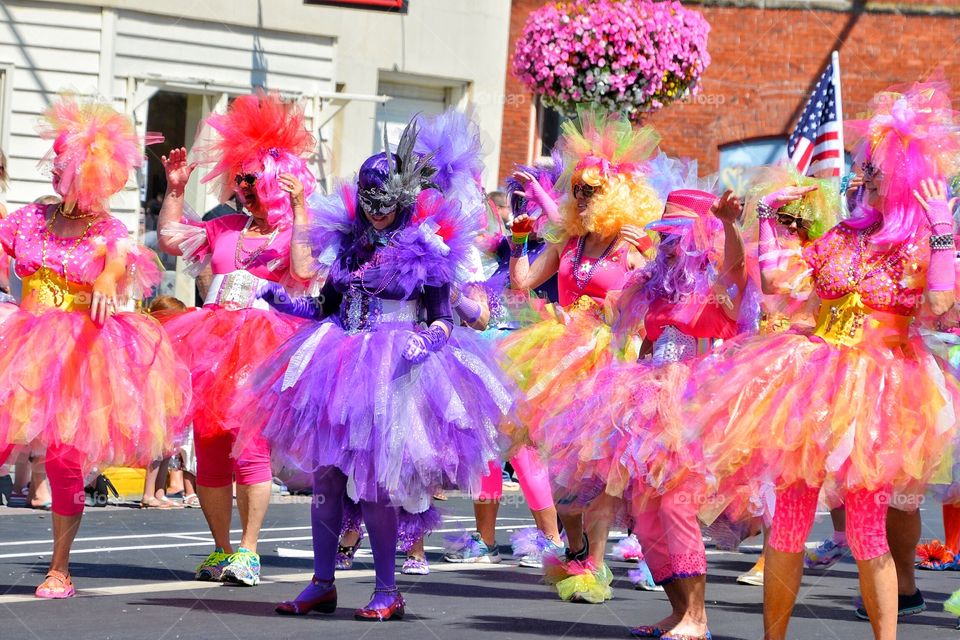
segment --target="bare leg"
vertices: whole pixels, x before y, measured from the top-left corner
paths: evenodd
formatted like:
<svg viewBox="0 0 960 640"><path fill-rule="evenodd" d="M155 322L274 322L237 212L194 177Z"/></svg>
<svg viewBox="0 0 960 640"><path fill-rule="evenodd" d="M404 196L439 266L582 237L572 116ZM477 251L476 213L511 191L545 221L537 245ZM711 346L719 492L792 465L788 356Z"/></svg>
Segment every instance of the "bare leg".
<svg viewBox="0 0 960 640"><path fill-rule="evenodd" d="M787 636L787 629L802 579L803 565L803 552L792 553L780 551L769 545L765 551L765 560L766 578L764 582L764 640L785 640Z"/></svg>
<svg viewBox="0 0 960 640"><path fill-rule="evenodd" d="M558 545L561 545L561 540L557 518L557 509L552 506L541 510L532 512L537 528L542 532L546 538Z"/></svg>
<svg viewBox="0 0 960 640"><path fill-rule="evenodd" d="M141 501L141 505L150 505L154 504L156 500L157 482L160 471L160 463L154 460L147 468L144 483L143 495Z"/></svg>
<svg viewBox="0 0 960 640"><path fill-rule="evenodd" d="M567 543L571 553L578 553L583 550L583 543L584 525L582 513L566 513L560 512L559 516L567 536Z"/></svg>
<svg viewBox="0 0 960 640"><path fill-rule="evenodd" d="M30 506L34 507L38 507L51 504L52 496L45 468L43 456L37 456L31 462L32 471L28 499Z"/></svg>
<svg viewBox="0 0 960 640"><path fill-rule="evenodd" d="M263 521L267 512L271 495L272 482L262 482L257 484L237 486L237 502L243 531L240 546L256 554L258 540Z"/></svg>
<svg viewBox="0 0 960 640"><path fill-rule="evenodd" d="M169 474L169 458L165 458L160 460L158 467L158 471L155 486L155 498L162 501L166 499L166 487Z"/></svg>
<svg viewBox="0 0 960 640"><path fill-rule="evenodd" d="M845 507L841 506L831 510L830 512L831 518L835 532L846 532L846 512Z"/></svg>
<svg viewBox="0 0 960 640"><path fill-rule="evenodd" d="M707 628L707 615L705 607L705 595L706 575L676 579L671 582L676 590L682 611L682 615L678 623L668 631L672 634L699 637L705 635Z"/></svg>
<svg viewBox="0 0 960 640"><path fill-rule="evenodd" d="M424 539L420 538L418 541L413 544L407 553L407 557L411 557L421 561L426 561L426 558L424 544Z"/></svg>
<svg viewBox="0 0 960 640"><path fill-rule="evenodd" d="M921 518L919 510L905 511L890 507L887 512L887 538L890 551L896 570L898 589L898 594L910 596L917 592L915 569L915 562L916 546L919 541L921 533Z"/></svg>
<svg viewBox="0 0 960 640"><path fill-rule="evenodd" d="M194 474L189 472L184 471L183 474L184 495L192 495L196 494L196 478Z"/></svg>
<svg viewBox="0 0 960 640"><path fill-rule="evenodd" d="M491 500L487 501L474 501L474 509L477 527L483 541L488 547L492 548L495 542L496 535L496 520L500 504L498 500Z"/></svg>
<svg viewBox="0 0 960 640"><path fill-rule="evenodd" d="M82 515L66 516L52 513L53 531L53 551L49 568L69 575L69 558L72 545L80 525Z"/></svg>
<svg viewBox="0 0 960 640"><path fill-rule="evenodd" d="M877 558L857 562L859 573L861 592L875 638L879 640L894 639L896 635L898 605L897 592L897 570L890 552Z"/></svg>
<svg viewBox="0 0 960 640"><path fill-rule="evenodd" d="M232 485L227 484L221 487L208 487L201 485L197 486L202 510L214 540L215 546L223 549L225 553L229 554L233 552L229 535L232 517L233 500L232 491Z"/></svg>

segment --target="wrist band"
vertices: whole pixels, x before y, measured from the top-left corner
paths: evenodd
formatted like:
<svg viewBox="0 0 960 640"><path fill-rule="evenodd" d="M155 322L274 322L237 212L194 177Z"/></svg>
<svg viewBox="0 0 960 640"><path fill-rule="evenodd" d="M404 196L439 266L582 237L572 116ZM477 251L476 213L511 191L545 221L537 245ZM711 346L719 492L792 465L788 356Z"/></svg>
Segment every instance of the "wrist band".
<svg viewBox="0 0 960 640"><path fill-rule="evenodd" d="M931 235L929 239L930 247L932 251L949 250L955 248L954 234L943 234L941 235Z"/></svg>
<svg viewBox="0 0 960 640"><path fill-rule="evenodd" d="M769 205L761 200L757 203L756 209L758 218L763 219L775 219L778 211L774 209Z"/></svg>
<svg viewBox="0 0 960 640"><path fill-rule="evenodd" d="M510 256L517 259L527 255L527 245L525 237L522 243L518 243L514 242L511 247L511 252Z"/></svg>

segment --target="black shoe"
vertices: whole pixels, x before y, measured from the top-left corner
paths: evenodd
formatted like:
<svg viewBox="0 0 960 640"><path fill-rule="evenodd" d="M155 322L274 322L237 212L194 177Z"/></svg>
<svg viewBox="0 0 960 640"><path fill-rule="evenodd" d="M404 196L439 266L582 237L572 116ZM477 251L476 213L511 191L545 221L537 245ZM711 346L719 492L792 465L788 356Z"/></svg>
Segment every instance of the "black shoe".
<svg viewBox="0 0 960 640"><path fill-rule="evenodd" d="M581 550L575 553L571 551L569 547L565 550L565 554L567 561L578 561L582 562L586 560L589 554L589 540L587 535L585 532L582 536L583 545Z"/></svg>
<svg viewBox="0 0 960 640"><path fill-rule="evenodd" d="M922 594L919 589L913 595L898 595L898 617L902 617L919 614L927 609L926 605ZM864 620L870 620L865 607L861 605L856 611L857 618Z"/></svg>

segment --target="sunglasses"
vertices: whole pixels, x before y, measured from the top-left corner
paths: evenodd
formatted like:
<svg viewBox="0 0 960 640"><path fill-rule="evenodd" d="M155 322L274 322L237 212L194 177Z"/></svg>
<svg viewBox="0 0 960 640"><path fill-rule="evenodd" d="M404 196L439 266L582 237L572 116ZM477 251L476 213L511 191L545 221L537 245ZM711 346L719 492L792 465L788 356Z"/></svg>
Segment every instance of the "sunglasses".
<svg viewBox="0 0 960 640"><path fill-rule="evenodd" d="M253 173L247 173L245 174L239 174L235 175L235 182L237 186L241 186L245 185L251 187L255 185L258 178L259 178L259 174Z"/></svg>
<svg viewBox="0 0 960 640"><path fill-rule="evenodd" d="M574 198L579 199L579 198L588 199L592 198L597 193L600 191L599 187L595 187L587 184L579 183L574 185L573 186L572 191Z"/></svg>
<svg viewBox="0 0 960 640"><path fill-rule="evenodd" d="M807 231L812 227L812 222L803 218L784 213L777 213L777 222L781 225L787 227L795 227L795 228Z"/></svg>

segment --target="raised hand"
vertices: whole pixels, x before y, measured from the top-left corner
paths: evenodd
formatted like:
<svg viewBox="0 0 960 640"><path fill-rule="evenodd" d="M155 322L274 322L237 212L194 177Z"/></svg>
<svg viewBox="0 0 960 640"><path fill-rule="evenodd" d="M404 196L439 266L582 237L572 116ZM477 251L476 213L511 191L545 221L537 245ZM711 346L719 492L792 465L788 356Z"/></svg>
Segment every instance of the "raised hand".
<svg viewBox="0 0 960 640"><path fill-rule="evenodd" d="M742 212L742 205L737 197L733 195L733 190L728 190L723 193L718 202L711 207L711 211L715 217L724 222L731 223L736 223Z"/></svg>
<svg viewBox="0 0 960 640"><path fill-rule="evenodd" d="M281 173L278 177L278 181L280 188L289 194L292 208L295 209L304 207L305 202L304 195L304 188L300 180L294 175L290 173Z"/></svg>
<svg viewBox="0 0 960 640"><path fill-rule="evenodd" d="M921 181L920 185L922 194L916 190L912 191L914 196L926 213L931 227L941 227L934 230L940 233L946 233L953 228L952 210L958 198L948 199L948 190L945 182L928 178Z"/></svg>
<svg viewBox="0 0 960 640"><path fill-rule="evenodd" d="M187 157L187 150L183 147L171 149L169 157L162 156L161 161L166 173L168 193L172 193L176 195L182 195L193 171L197 168L197 164L188 162Z"/></svg>
<svg viewBox="0 0 960 640"><path fill-rule="evenodd" d="M818 189L817 185L811 185L807 186L787 186L780 189L763 197L762 202L775 210L779 209L789 203L802 199L805 195Z"/></svg>

